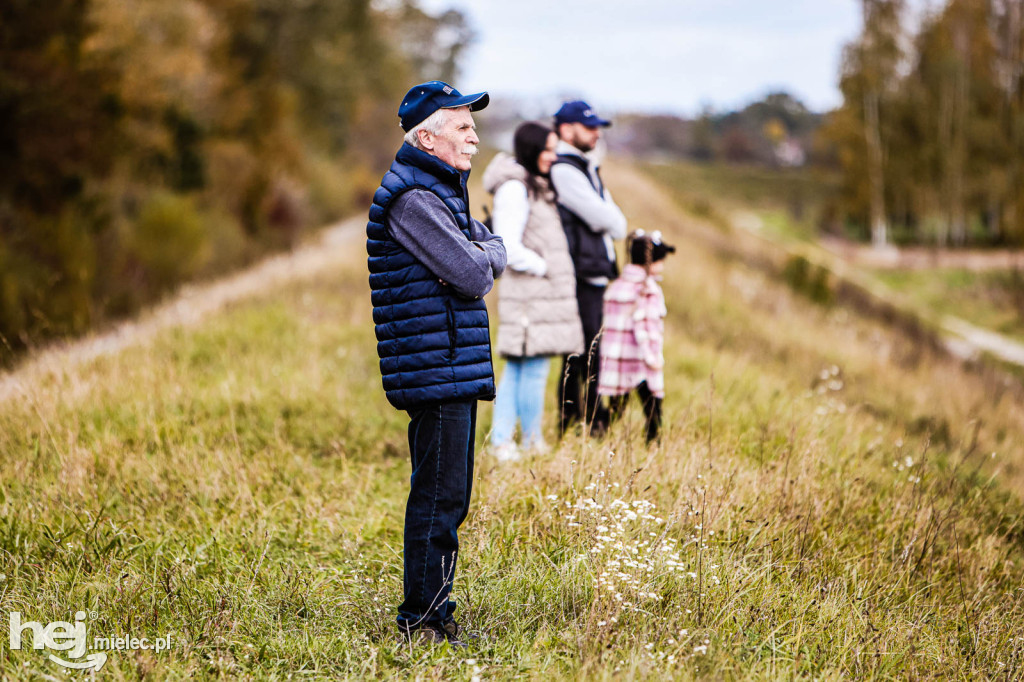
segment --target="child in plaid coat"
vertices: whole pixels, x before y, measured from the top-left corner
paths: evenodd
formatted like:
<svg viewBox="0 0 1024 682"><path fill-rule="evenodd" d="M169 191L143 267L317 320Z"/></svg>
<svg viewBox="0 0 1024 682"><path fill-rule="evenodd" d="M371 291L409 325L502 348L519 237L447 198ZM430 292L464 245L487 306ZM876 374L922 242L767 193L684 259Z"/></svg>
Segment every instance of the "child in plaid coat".
<svg viewBox="0 0 1024 682"><path fill-rule="evenodd" d="M631 393L635 390L640 398L645 415L647 443L653 441L659 433L664 392L664 318L667 313L664 296L658 281L664 269L664 258L676 248L664 243L659 232L647 234L642 230L637 230L629 236L628 247L630 261L616 280L609 285L604 295L604 327L600 343L600 373L599 394L610 398L611 420L617 419L623 412Z"/></svg>

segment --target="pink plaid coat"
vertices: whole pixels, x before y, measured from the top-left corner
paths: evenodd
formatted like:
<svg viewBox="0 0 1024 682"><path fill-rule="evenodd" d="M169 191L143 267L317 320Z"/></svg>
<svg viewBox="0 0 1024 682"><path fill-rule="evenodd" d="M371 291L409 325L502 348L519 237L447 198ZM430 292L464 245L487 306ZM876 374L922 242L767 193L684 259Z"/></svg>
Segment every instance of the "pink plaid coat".
<svg viewBox="0 0 1024 682"><path fill-rule="evenodd" d="M624 395L645 381L654 396L664 397L664 318L667 313L663 292L654 278L648 276L644 268L638 265L627 264L619 277L609 285L604 295L603 328L600 344L600 367L599 394L610 396Z"/></svg>

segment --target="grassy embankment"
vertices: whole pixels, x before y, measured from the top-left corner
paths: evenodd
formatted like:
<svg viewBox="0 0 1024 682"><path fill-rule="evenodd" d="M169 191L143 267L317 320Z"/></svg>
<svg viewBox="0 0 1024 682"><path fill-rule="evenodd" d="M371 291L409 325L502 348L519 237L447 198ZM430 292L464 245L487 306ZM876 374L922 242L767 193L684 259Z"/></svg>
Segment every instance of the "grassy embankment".
<svg viewBox="0 0 1024 682"><path fill-rule="evenodd" d="M1000 270L984 272L974 272L965 269L946 268L911 271L879 270L873 274L887 286L938 316L952 315L1020 341L1024 343L1024 273L1012 270Z"/></svg>
<svg viewBox="0 0 1024 682"><path fill-rule="evenodd" d="M778 169L722 164L704 164L680 161L674 162L638 164L644 172L669 189L681 205L695 215L721 227L728 227L737 212L751 212L758 216L765 235L782 242L809 241L817 235L825 205L835 187L836 179L827 172L804 168Z"/></svg>
<svg viewBox="0 0 1024 682"><path fill-rule="evenodd" d="M754 213L759 219L760 234L782 245L815 240L831 193L836 190L836 179L825 172L811 169L768 169L720 164L705 165L687 162L641 165L643 171L666 187L681 205L721 227L729 225L744 213ZM948 314L1024 342L1024 274L1013 270L972 271L964 268L931 268L908 271L862 268L860 274L884 285L903 301L928 318L937 321Z"/></svg>
<svg viewBox="0 0 1024 682"><path fill-rule="evenodd" d="M85 608L98 614L88 625L91 636L174 634L170 652L113 652L100 676L110 679L240 678L587 679L979 679L1018 679L1024 669L1024 508L1024 400L1019 387L993 383L844 310L818 308L738 264L721 263L692 238L693 223L636 174L609 166L608 182L636 224L663 229L681 248L665 281L669 307L667 430L659 448L644 449L636 421L599 443L570 439L549 455L502 466L481 455L456 588L462 623L489 636L468 654L400 647L393 637L393 612L401 591L401 522L408 471L403 416L388 407L379 386L361 244L352 247L349 267L235 307L196 330L167 332L152 342L45 379L23 399L0 404L0 608L45 623ZM39 651L3 648L0 663L8 679L59 677L62 672Z"/></svg>

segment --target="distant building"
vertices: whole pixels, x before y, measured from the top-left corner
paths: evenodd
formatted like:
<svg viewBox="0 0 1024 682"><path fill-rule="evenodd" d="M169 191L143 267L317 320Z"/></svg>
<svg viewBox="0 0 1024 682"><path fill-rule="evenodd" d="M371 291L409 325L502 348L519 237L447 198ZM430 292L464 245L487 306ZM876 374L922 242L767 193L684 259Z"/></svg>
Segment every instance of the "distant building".
<svg viewBox="0 0 1024 682"><path fill-rule="evenodd" d="M806 162L806 153L799 141L792 138L787 138L776 145L774 149L774 153L776 161L780 166L787 167L798 167L803 166Z"/></svg>

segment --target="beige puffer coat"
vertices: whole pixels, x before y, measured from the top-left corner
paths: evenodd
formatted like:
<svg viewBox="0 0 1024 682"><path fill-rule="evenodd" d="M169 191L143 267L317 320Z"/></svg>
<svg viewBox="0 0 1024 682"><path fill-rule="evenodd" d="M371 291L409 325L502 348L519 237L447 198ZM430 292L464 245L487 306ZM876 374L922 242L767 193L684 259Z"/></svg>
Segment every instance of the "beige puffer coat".
<svg viewBox="0 0 1024 682"><path fill-rule="evenodd" d="M514 180L524 183L528 189L529 214L522 238L523 245L543 258L547 267L546 275L540 277L508 268L499 282L498 301L499 326L497 347L500 354L509 357L526 357L580 353L583 349L583 336L576 297L575 272L555 202L555 196L545 177L536 178L538 191L529 190L526 170L509 155L502 153L497 156L486 169L483 178L484 188L493 195L503 183Z"/></svg>

